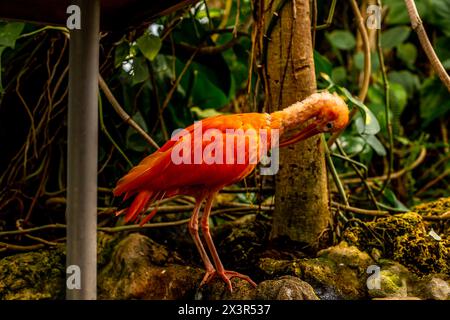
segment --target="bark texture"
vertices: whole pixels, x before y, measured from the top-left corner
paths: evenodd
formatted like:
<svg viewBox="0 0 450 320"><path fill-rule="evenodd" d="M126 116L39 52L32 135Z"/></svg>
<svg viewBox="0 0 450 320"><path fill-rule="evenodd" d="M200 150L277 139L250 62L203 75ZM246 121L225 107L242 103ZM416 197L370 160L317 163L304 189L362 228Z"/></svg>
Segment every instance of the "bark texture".
<svg viewBox="0 0 450 320"><path fill-rule="evenodd" d="M324 154L319 135L308 140L280 150L280 169L276 178L276 207L273 220L272 239L286 239L305 244L310 248L314 250L319 247L324 234L331 221L331 217L328 207L328 198L326 172ZM279 13L274 15L282 0L267 0L265 21L266 27L274 17L278 20L276 25L268 36L267 69L268 101L271 111L284 108L308 96L316 91L316 84L312 44L309 0L288 1Z"/></svg>

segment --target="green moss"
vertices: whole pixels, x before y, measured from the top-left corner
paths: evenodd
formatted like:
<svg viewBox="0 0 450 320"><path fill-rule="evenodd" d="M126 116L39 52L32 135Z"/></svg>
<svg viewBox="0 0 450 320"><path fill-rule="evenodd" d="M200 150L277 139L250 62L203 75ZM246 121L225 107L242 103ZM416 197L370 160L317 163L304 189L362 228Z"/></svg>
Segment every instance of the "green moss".
<svg viewBox="0 0 450 320"><path fill-rule="evenodd" d="M393 259L401 262L417 273L439 273L450 274L450 242L447 238L441 241L437 241L425 234L419 235L411 234L413 235L404 235L396 238L394 244Z"/></svg>
<svg viewBox="0 0 450 320"><path fill-rule="evenodd" d="M450 210L450 198L441 198L437 200L432 202L420 204L412 208L413 211L418 213L423 216L436 216L441 214Z"/></svg>
<svg viewBox="0 0 450 320"><path fill-rule="evenodd" d="M65 289L64 285L65 273L64 269L65 261L63 249L54 249L52 250L44 250L13 255L0 260L0 300L13 300L60 299L64 298Z"/></svg>
<svg viewBox="0 0 450 320"><path fill-rule="evenodd" d="M350 243L357 246L364 251L371 252L374 248L380 250L384 257L396 260L409 268L419 274L436 273L443 273L450 274L450 240L443 235L442 240L438 241L431 237L428 233L431 228L423 219L422 215L415 212L409 212L407 213L379 219L375 221L361 224L357 226L348 228L344 233L344 239ZM430 206L443 208L435 204Z"/></svg>

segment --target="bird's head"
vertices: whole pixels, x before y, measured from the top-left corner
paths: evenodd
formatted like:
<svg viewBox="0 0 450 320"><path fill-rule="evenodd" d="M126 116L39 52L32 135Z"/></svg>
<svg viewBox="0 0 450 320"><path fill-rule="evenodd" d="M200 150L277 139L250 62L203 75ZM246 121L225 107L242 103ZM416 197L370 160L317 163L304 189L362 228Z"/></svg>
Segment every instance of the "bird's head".
<svg viewBox="0 0 450 320"><path fill-rule="evenodd" d="M278 112L281 119L281 125L283 130L282 135L288 134L288 138L280 141L279 146L283 147L308 138L319 133L334 132L342 130L347 125L349 117L349 112L348 107L344 100L335 93L322 92L313 94L307 98L283 110ZM307 123L309 124L299 131L298 128Z"/></svg>

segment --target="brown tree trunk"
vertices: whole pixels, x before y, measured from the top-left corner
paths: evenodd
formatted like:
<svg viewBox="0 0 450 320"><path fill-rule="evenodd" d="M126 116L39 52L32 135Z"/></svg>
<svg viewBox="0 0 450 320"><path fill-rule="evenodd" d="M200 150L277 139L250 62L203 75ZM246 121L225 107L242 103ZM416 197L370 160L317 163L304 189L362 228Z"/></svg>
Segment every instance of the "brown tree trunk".
<svg viewBox="0 0 450 320"><path fill-rule="evenodd" d="M276 202L271 239L290 240L306 245L313 250L319 248L331 220L330 212L328 208L328 198L326 172L324 153L319 135L297 144L280 150L280 169L276 178ZM311 35L310 8L308 0L287 1L282 10L278 14L278 22L269 36L267 56L267 82L269 93L267 98L272 110L284 108L299 100L303 99L316 91L316 84ZM269 25L271 19L282 0L265 0L266 8L265 25Z"/></svg>

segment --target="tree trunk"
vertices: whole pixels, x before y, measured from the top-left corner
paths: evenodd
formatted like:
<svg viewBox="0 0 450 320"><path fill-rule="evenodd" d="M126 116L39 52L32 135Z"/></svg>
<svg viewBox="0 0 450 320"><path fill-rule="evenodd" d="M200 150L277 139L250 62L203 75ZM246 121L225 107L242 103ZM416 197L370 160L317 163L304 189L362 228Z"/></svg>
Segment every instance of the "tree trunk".
<svg viewBox="0 0 450 320"><path fill-rule="evenodd" d="M319 135L307 140L280 150L280 169L276 178L276 205L271 236L273 240L288 240L298 242L315 251L323 243L325 232L332 221L328 207L328 197L326 171L323 149ZM273 14L283 0L274 0L270 9L271 0L265 0L267 10L265 19L267 27L274 16L279 18L269 37L267 56L267 82L269 95L267 98L272 111L284 108L314 93L316 89L316 84L311 37L311 28L309 0L287 1L278 15Z"/></svg>

